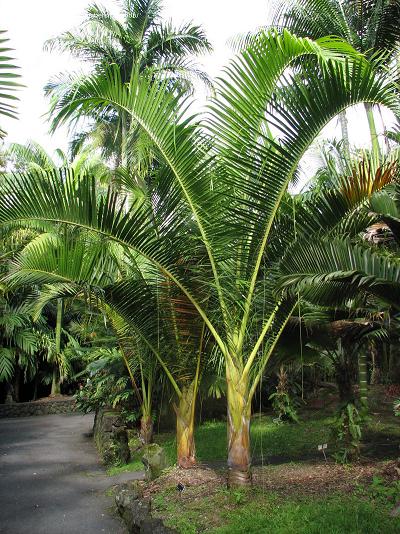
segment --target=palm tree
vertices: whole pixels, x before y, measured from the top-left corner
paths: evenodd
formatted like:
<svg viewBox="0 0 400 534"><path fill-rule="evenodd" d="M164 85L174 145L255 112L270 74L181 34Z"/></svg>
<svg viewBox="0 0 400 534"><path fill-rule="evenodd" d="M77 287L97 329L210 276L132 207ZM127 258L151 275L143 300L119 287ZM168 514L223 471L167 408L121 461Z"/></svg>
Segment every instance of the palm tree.
<svg viewBox="0 0 400 534"><path fill-rule="evenodd" d="M60 222L112 240L131 253L146 260L154 271L170 282L195 308L225 361L228 411L228 461L230 485L248 484L250 480L250 421L252 400L266 365L297 302L297 296L276 291L278 262L291 241L307 232L309 242L327 225L335 226L349 214L349 204L342 199L332 211L328 203L321 203L303 228L293 226L293 220L284 216L288 185L295 175L300 159L325 124L348 106L361 102L378 102L397 112L398 102L388 75L360 56L347 44L337 39L313 41L284 32L273 31L262 34L232 62L218 88L218 95L211 108L206 129L188 117L178 96L166 90L169 82L153 82L134 73L129 84L123 84L119 68L114 65L104 77L94 76L83 81L73 100L58 106L57 123L88 113L101 113L111 107L122 109L144 130L156 148L157 161L152 182L151 203L136 201L125 211L117 194L111 191L99 197L94 180L51 173L46 176L26 174L5 181L0 199L0 222L2 228L31 225L38 227ZM146 304L134 285L126 284L119 300L119 312L128 315L132 300L137 308ZM306 68L302 78L287 68L307 57Z"/></svg>
<svg viewBox="0 0 400 534"><path fill-rule="evenodd" d="M55 149L54 154L49 154L43 146L31 139L24 144L16 143L11 143L5 152L5 156L9 161L15 172L38 171L38 172L55 170L63 167L67 167L73 169L75 173L80 174L87 173L95 176L99 183L109 183L111 175L111 170L91 145L79 149L74 151L74 156L72 159L60 149Z"/></svg>
<svg viewBox="0 0 400 534"><path fill-rule="evenodd" d="M0 100L0 115L16 119L17 113L14 103L19 100L13 93L22 85L16 81L21 76L16 72L18 68L12 63L13 59L8 54L13 50L6 45L9 40L2 36L6 33L4 30L0 30ZM0 128L0 139L5 136L5 131Z"/></svg>
<svg viewBox="0 0 400 534"><path fill-rule="evenodd" d="M379 54L384 54L388 65L393 58L398 57L398 48L400 41L400 0L280 0L275 3L272 13L272 25L286 28L297 35L310 37L315 39L330 35L339 36L348 42L356 49L372 60ZM370 129L372 148L379 154L379 146L377 132L373 114L373 103L364 103ZM345 114L340 115L343 137L348 146L347 120Z"/></svg>
<svg viewBox="0 0 400 534"><path fill-rule="evenodd" d="M105 8L97 4L91 4L86 10L86 19L79 29L66 32L46 42L46 49L71 53L74 56L90 63L92 73L101 75L111 62L120 67L122 83L128 82L134 67L141 76L167 78L169 90L192 91L195 78L210 86L208 76L197 66L194 57L210 52L212 48L202 28L191 23L184 23L178 27L173 26L172 22L161 21L162 4L161 0L124 0L120 2L122 19L116 18ZM131 139L137 138L138 133L136 127L131 131L131 117L120 110L110 110L106 115L102 114L101 118L89 115L94 123L91 127L78 134L74 144L80 145L90 139L103 149L105 156L116 156L117 165L127 166L128 160L132 163L133 146L128 150L128 132ZM62 74L48 83L45 89L47 95L51 96L51 111L61 102L72 101L76 85L80 83L82 77Z"/></svg>

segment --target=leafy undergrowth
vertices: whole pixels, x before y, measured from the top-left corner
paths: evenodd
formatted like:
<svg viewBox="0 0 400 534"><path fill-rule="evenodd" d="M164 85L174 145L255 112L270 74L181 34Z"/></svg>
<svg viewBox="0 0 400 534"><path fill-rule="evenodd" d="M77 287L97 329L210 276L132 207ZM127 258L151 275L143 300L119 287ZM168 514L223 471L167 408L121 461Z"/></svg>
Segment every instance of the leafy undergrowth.
<svg viewBox="0 0 400 534"><path fill-rule="evenodd" d="M390 517L389 513L400 494L398 483L376 475L388 469L387 464L371 464L355 466L349 468L332 464L324 465L314 463L255 468L254 488L242 490L225 490L223 473L210 469L195 469L185 472L176 468L146 487L146 493L152 495L154 513L162 517L168 525L177 529L180 534L259 534L263 533L276 534L353 534L396 533L400 531L400 518ZM176 488L178 481L186 486L181 496Z"/></svg>

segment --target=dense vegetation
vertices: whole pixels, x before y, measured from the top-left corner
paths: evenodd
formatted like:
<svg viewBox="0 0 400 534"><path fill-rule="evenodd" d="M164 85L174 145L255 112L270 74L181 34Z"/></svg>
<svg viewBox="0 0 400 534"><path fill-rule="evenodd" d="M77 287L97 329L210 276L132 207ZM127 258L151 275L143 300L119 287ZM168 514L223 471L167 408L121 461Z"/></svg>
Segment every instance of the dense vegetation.
<svg viewBox="0 0 400 534"><path fill-rule="evenodd" d="M400 3L396 0L292 0L278 4L272 26L234 40L238 53L215 83L196 64L196 55L212 51L203 29L191 23L178 28L161 22L159 0L123 0L121 21L97 5L88 8L86 21L78 32L68 32L46 43L90 62L91 72L81 76L65 75L47 83L51 129L67 124L75 126L68 155L60 151L53 156L35 142L9 145L3 152L0 199L1 264L0 375L4 400L34 400L38 394L77 392L77 402L86 412L104 406L118 407L129 426L138 424L142 441L152 442L154 423L166 415L165 405L173 404L177 433L161 437L172 462L185 469L204 461L227 459L229 487L251 485L251 457L305 454L300 428L314 429L318 443L330 439L337 462L358 460L368 424L371 385L383 384L391 403L399 396L400 229L399 129L378 131L377 120L390 110L398 124L400 113L398 86ZM323 504L303 505L287 500L278 514L255 514L259 497L255 488L253 509L249 505L232 521L280 525L273 532L288 532L294 520L315 525L306 532L323 532L325 517L318 510ZM366 150L350 143L347 107L364 106L370 130L371 144ZM337 407L323 419L302 421L306 404L317 403L329 391ZM355 532L365 532L363 524L383 524L370 506L353 500L346 504L361 521ZM319 169L297 193L304 156L311 147L319 152ZM192 112L196 77L213 89L205 114ZM339 116L341 128L340 138L316 144L323 127ZM333 495L324 509L336 518L341 498ZM220 414L212 408L227 405L228 441ZM4 58L5 80L15 76L9 57ZM200 412L219 421L196 427ZM8 90L0 112L13 115ZM354 532L339 522L331 532ZM247 493L238 493L237 504L248 501ZM267 505L273 509L276 496L271 494ZM249 429L254 411L261 415ZM273 421L260 413L273 410ZM280 432L275 444L270 432ZM3 83L13 90L15 81Z"/></svg>

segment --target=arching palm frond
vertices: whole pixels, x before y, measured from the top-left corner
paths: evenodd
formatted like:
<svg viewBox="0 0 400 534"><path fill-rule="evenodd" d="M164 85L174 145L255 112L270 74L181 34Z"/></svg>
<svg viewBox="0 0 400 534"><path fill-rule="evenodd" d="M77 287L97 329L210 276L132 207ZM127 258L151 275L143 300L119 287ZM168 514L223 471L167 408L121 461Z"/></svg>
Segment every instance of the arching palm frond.
<svg viewBox="0 0 400 534"><path fill-rule="evenodd" d="M317 286L321 283L336 281L343 282L347 285L361 291L368 291L378 296L397 308L400 294L400 261L397 257L380 250L354 244L348 239L337 239L329 242L324 240L306 244L298 243L289 250L287 255L282 261L282 286L290 288L290 291L300 292L310 286Z"/></svg>

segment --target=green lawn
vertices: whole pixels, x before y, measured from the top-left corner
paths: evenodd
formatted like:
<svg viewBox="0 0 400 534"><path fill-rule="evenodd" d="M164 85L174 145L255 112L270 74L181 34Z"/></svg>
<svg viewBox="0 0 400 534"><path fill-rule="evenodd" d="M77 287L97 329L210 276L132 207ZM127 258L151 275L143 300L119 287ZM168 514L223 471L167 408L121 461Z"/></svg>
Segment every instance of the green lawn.
<svg viewBox="0 0 400 534"><path fill-rule="evenodd" d="M324 418L292 424L275 424L270 416L255 416L252 421L251 432L252 453L254 458L261 458L265 456L286 456L297 459L305 455L315 453L318 444L328 442L330 427L329 429L330 418ZM207 422L197 427L195 434L197 459L201 462L222 460L226 460L227 437L226 423L221 421ZM176 444L175 437L173 433L156 436L155 441L163 445L172 465L176 460Z"/></svg>
<svg viewBox="0 0 400 534"><path fill-rule="evenodd" d="M389 514L390 506L375 501L341 494L337 494L323 497L305 498L284 497L268 493L263 493L259 490L253 490L232 492L222 490L208 497L203 495L200 499L193 498L184 500L170 493L157 495L154 500L154 511L166 519L166 524L177 529L180 534L196 534L202 532L209 534L370 534L380 533L393 534L400 532L400 518L391 518Z"/></svg>
<svg viewBox="0 0 400 534"><path fill-rule="evenodd" d="M227 491L222 481L212 486L188 484L183 495L179 496L173 479L160 484L153 498L153 511L181 534L371 534L379 533L394 534L400 531L400 518L392 518L388 513L400 496L400 484L396 483L397 493L389 498L384 486L378 484L378 490L370 491L368 481L358 485L352 475L347 476L351 482L349 488L333 486L329 489L321 479L318 483L319 471L314 482L305 477L304 484L295 485L290 481L298 477L296 466L303 470L305 463L299 460L308 455L318 455L317 446L321 443L328 443L328 453L333 451L329 440L332 417L314 413L312 419L305 419L298 424L275 424L270 416L254 416L251 427L253 457L259 459L280 456L290 459L293 463L259 468L266 474L270 482L274 476L280 483L280 490L274 484L268 489L259 484L248 490ZM221 462L215 471L222 474L226 456L226 422L206 422L196 428L196 449L199 462ZM374 414L364 432L370 442L378 437L379 441L390 439L397 442L400 437L400 427L393 415ZM155 441L161 444L165 449L172 466L176 460L176 446L174 433L164 433L155 437ZM137 459L126 466L110 469L109 474L138 469L142 466ZM290 470L290 474L287 486L283 478L283 469ZM347 472L349 467L343 468Z"/></svg>

